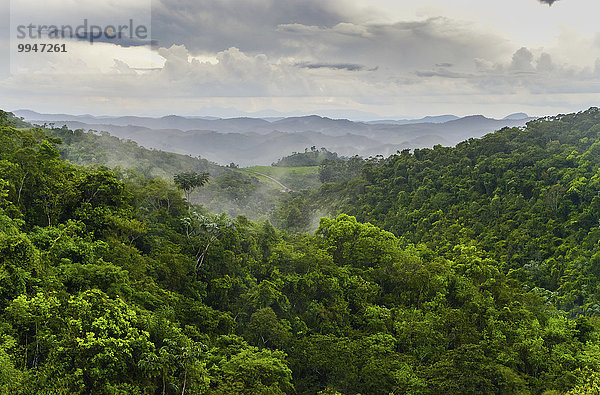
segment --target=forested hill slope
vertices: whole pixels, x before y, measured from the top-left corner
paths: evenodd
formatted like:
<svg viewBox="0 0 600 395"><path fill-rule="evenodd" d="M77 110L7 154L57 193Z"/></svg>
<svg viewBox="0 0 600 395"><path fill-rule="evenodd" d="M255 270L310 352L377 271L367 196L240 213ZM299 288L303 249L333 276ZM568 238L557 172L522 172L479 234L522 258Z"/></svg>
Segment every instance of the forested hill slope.
<svg viewBox="0 0 600 395"><path fill-rule="evenodd" d="M271 216L277 201L281 194L279 189L265 185L255 175L227 167L220 166L203 158L157 150L144 148L133 141L120 139L103 132L72 130L65 127L43 128L34 126L21 120L10 113L0 113L7 123L24 131L38 128L38 134L46 135L53 140L60 143L56 145L62 159L77 165L107 167L116 172L119 178L140 177L149 179L162 178L168 183L172 182L174 175L184 172L210 173L209 184L192 195L192 200L196 203L201 203L214 212L226 211L232 215L243 214L252 219L263 219ZM314 184L319 183L314 175Z"/></svg>
<svg viewBox="0 0 600 395"><path fill-rule="evenodd" d="M209 172L214 177L228 171L225 168L200 157L195 157L158 150L152 150L139 146L136 142L129 140L123 140L103 132L99 134L90 131L86 132L82 130L71 130L65 127L46 129L46 133L62 141L58 147L62 158L76 164L85 165L100 165L114 168L131 169L147 177L159 177L171 179L175 174L186 171Z"/></svg>
<svg viewBox="0 0 600 395"><path fill-rule="evenodd" d="M216 216L186 203L180 192L162 180L133 176L122 181L105 169L81 167L61 160L53 138L38 129L15 130L5 117L0 131L0 394L376 394L399 393L426 394L491 393L594 393L600 384L600 322L595 316L570 319L536 294L525 290L520 275L504 275L500 262L486 256L474 243L453 247L449 255L428 236L429 245L412 244L370 224L342 214L335 219L322 219L315 235L290 235L276 230L267 222L254 224L243 217Z"/></svg>
<svg viewBox="0 0 600 395"><path fill-rule="evenodd" d="M348 213L390 231L407 242L425 243L438 254L451 258L467 246L483 259L493 259L499 268L510 277L524 282L528 287L571 314L600 315L600 227L600 112L596 107L583 112L532 121L524 128L507 128L478 139L470 139L453 148L441 147L403 152L385 159L372 160L364 166L361 176L351 181L324 185L320 191L307 199L320 209L326 201L333 212Z"/></svg>

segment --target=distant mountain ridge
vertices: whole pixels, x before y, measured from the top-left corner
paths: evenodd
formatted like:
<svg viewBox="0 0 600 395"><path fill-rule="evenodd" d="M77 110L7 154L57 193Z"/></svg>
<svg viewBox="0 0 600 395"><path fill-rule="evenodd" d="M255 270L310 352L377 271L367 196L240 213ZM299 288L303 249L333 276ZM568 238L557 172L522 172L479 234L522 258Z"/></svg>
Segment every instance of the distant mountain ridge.
<svg viewBox="0 0 600 395"><path fill-rule="evenodd" d="M448 121L459 119L459 117L454 115L441 115L439 116L428 116L418 119L413 119L391 120L383 120L369 121L366 123L373 124L394 124L399 125L419 123L444 123Z"/></svg>
<svg viewBox="0 0 600 395"><path fill-rule="evenodd" d="M186 117L171 115L159 118L130 116L112 117L101 117L89 115L41 114L27 110L17 110L14 114L36 124L53 123L57 126L67 125L71 129L106 131L119 138L130 139L145 147L202 157L221 164L237 163L241 165L267 165L293 152L300 152L311 146L322 147L345 156L361 155L365 157L379 155L389 156L399 150L430 147L437 144L449 146L472 137L479 137L504 127L524 126L532 118L508 119L498 120L476 115L459 118L452 115L425 117L419 120L391 121L387 123L359 122L346 119L333 119L316 115L267 120L259 118L232 118Z"/></svg>
<svg viewBox="0 0 600 395"><path fill-rule="evenodd" d="M528 114L520 112L518 113L511 114L503 118L505 120L519 120L529 118Z"/></svg>

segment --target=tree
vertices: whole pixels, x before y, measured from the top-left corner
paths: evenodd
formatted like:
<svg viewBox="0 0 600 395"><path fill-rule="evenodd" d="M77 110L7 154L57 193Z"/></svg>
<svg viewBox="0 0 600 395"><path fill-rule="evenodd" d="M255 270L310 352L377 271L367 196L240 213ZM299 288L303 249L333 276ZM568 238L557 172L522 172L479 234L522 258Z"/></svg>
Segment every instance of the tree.
<svg viewBox="0 0 600 395"><path fill-rule="evenodd" d="M292 383L292 373L287 362L287 356L284 352L277 350L264 349L260 350L256 347L250 346L240 338L235 336L222 336L217 341L217 346L207 353L208 365L211 376L211 394L277 394L294 393L294 387Z"/></svg>
<svg viewBox="0 0 600 395"><path fill-rule="evenodd" d="M209 173L198 173L194 171L186 172L179 173L174 176L174 181L177 186L185 192L187 202L190 202L190 195L193 190L204 185L208 182L209 178Z"/></svg>
<svg viewBox="0 0 600 395"><path fill-rule="evenodd" d="M289 323L280 321L271 307L266 307L258 310L251 315L250 321L247 327L248 329L246 337L260 348L268 347L271 348L282 348L288 340L290 335L289 330Z"/></svg>
<svg viewBox="0 0 600 395"><path fill-rule="evenodd" d="M193 246L194 255L196 262L196 272L200 269L204 261L209 248L222 234L222 230L234 228L234 222L224 213L218 216L212 215L202 215L195 212L191 212L189 217L182 218L181 222L184 228L187 239L191 241Z"/></svg>

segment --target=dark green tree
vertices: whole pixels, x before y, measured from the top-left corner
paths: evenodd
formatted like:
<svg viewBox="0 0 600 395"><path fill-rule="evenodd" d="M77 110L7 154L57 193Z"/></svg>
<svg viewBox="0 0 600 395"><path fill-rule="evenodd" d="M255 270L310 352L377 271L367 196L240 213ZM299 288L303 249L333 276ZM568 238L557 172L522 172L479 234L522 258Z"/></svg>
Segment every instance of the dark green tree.
<svg viewBox="0 0 600 395"><path fill-rule="evenodd" d="M204 185L208 182L209 178L209 173L198 173L194 171L186 172L179 173L174 176L174 181L177 186L185 192L187 202L190 202L190 195L193 190Z"/></svg>

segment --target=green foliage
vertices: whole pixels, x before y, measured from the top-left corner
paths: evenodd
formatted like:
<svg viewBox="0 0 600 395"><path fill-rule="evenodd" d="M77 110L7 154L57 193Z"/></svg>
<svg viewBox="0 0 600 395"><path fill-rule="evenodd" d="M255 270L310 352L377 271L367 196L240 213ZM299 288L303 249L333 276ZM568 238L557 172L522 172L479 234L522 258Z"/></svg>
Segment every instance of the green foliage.
<svg viewBox="0 0 600 395"><path fill-rule="evenodd" d="M277 207L273 217L275 224L280 228L286 229L290 232L307 232L311 226L311 219L308 205L306 200L300 195L291 195L285 199L282 204Z"/></svg>
<svg viewBox="0 0 600 395"><path fill-rule="evenodd" d="M358 156L354 156L354 157L341 160L333 160L329 159L322 162L319 168L319 179L322 183L333 182L339 182L345 180L354 178L360 175L362 168L366 161Z"/></svg>
<svg viewBox="0 0 600 395"><path fill-rule="evenodd" d="M327 161L338 161L340 159L336 153L328 151L325 147L319 150L314 146L309 149L307 148L304 153L293 153L292 155L282 158L277 162L272 164L273 166L282 167L297 167L318 166Z"/></svg>
<svg viewBox="0 0 600 395"><path fill-rule="evenodd" d="M216 215L183 199L172 183L123 170L118 175L105 168L85 168L60 160L55 140L40 129L0 128L0 392L13 394L268 394L597 393L600 370L599 243L598 148L600 113L593 108L587 112L530 123L526 129L509 129L450 148L439 147L365 161L359 178L324 185L318 192L292 194L276 212L275 224L299 231L315 225L315 234L289 233L275 229L268 220L258 224L240 216ZM324 205L347 212L312 225L312 213ZM237 178L222 181L233 189Z"/></svg>
<svg viewBox="0 0 600 395"><path fill-rule="evenodd" d="M221 337L217 343L217 347L209 351L208 356L209 362L207 366L213 378L209 394L278 394L293 393L291 371L285 362L285 355L282 351L260 350L249 346L241 339L234 337Z"/></svg>
<svg viewBox="0 0 600 395"><path fill-rule="evenodd" d="M188 201L204 205L214 212L227 212L232 216L243 215L256 220L263 220L270 217L281 196L280 187L269 180L245 169L238 170L236 166L221 167L204 159L164 151L144 148L130 140L122 140L105 132L77 130L70 130L65 126L39 129L36 133L45 133L49 141L62 142L57 147L62 159L78 165L103 166L112 169L120 180L127 180L133 183L152 183L156 189L153 194L163 191L172 191L172 188L159 188L160 181L159 177L170 183L177 174L194 172L199 174L210 173L211 183L198 190L189 192ZM281 180L295 190L318 186L317 167L307 168L287 168L261 167L261 171ZM265 169L282 169L282 173L272 174ZM170 196L164 203L168 205L173 200ZM22 176L26 182L29 176L23 172ZM23 127L32 127L23 123ZM0 170L4 170L1 163Z"/></svg>
<svg viewBox="0 0 600 395"><path fill-rule="evenodd" d="M197 188L202 186L208 182L209 178L209 173L185 172L174 175L174 181L175 185L184 191L186 195L188 202L190 201L189 196L192 191Z"/></svg>
<svg viewBox="0 0 600 395"><path fill-rule="evenodd" d="M240 169L241 172L257 178L262 182L280 191L282 187L274 181L266 176L270 176L292 190L297 191L318 187L321 183L318 178L318 166L297 166L293 167L271 166L254 166Z"/></svg>
<svg viewBox="0 0 600 395"><path fill-rule="evenodd" d="M207 172L213 175L221 174L225 169L204 159L158 150L145 149L132 140L122 140L105 132L89 131L87 132L81 129L71 130L64 126L60 128L45 129L48 134L61 140L62 144L58 147L62 158L73 163L81 165L102 165L114 169L119 173L123 169L132 169L137 173L147 178L159 177L171 180L175 174L183 172L194 171L202 173Z"/></svg>
<svg viewBox="0 0 600 395"><path fill-rule="evenodd" d="M269 218L281 194L279 189L268 187L252 173L244 171L235 171L221 174L211 179L210 184L192 194L191 198L193 202L202 204L214 212L226 212L232 216L244 215L255 220L263 220Z"/></svg>
<svg viewBox="0 0 600 395"><path fill-rule="evenodd" d="M432 149L407 150L385 159L366 161L359 177L334 184L326 184L313 194L303 194L304 205L297 217L310 217L314 212L347 213L355 216L361 221L370 222L397 235L406 243L424 243L439 255L454 260L457 245L476 246L480 259L494 259L502 272L525 283L527 287L572 316L598 314L599 294L595 291L599 285L596 261L598 257L600 190L598 170L600 163L599 147L600 111L595 107L585 112L542 119L528 123L526 128L506 128L477 140L471 139L451 148L437 146Z"/></svg>
<svg viewBox="0 0 600 395"><path fill-rule="evenodd" d="M16 117L13 113L7 112L0 110L0 127L5 126L17 128L26 128L31 126L20 118Z"/></svg>

